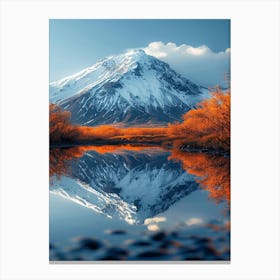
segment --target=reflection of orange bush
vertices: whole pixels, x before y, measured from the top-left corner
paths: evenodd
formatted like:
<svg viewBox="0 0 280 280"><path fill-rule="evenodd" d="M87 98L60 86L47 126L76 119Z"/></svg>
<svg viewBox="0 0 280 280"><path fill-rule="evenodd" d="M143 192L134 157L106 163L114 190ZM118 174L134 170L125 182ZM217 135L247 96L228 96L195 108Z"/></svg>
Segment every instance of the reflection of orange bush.
<svg viewBox="0 0 280 280"><path fill-rule="evenodd" d="M219 202L223 200L230 201L230 162L229 158L201 153L192 153L179 151L174 149L168 159L171 160L181 161L183 168L189 173L198 177L197 180L205 190L209 191L209 196L217 202ZM69 148L54 148L50 149L49 169L50 177L55 176L65 176L71 174L70 165L70 161L74 159L82 157L87 151L94 151L101 154L110 153L121 153L124 151L147 151L152 147L148 146L117 145L116 145L107 145L103 146L80 146ZM157 149L161 150L163 149L159 148Z"/></svg>
<svg viewBox="0 0 280 280"><path fill-rule="evenodd" d="M182 162L182 167L189 173L199 177L197 181L202 187L210 192L209 196L217 202L219 202L223 200L230 201L230 159L222 156L211 155L202 153L190 153L184 152L177 150L173 150L168 160L176 160Z"/></svg>
<svg viewBox="0 0 280 280"><path fill-rule="evenodd" d="M129 151L140 152L145 151L151 149L151 146L143 146L123 145L103 145L101 146L88 146L80 147L84 152L89 151L94 151L100 154L113 153L120 153L124 151ZM157 149L162 150L161 148L157 147ZM153 147L153 149L156 149L156 147Z"/></svg>
<svg viewBox="0 0 280 280"><path fill-rule="evenodd" d="M135 152L147 151L152 147L148 146L143 146L121 145L105 145L103 146L79 146L68 148L51 148L49 152L49 173L50 177L57 176L57 177L69 175L71 173L70 162L71 160L79 158L83 156L86 152L90 151L94 151L100 154L111 153L121 153L124 151L137 151ZM161 150L163 149L154 147L153 150L156 149Z"/></svg>
<svg viewBox="0 0 280 280"><path fill-rule="evenodd" d="M108 145L92 146L94 145L86 146L79 146L72 148L64 149L68 150L72 153L69 153L70 156L73 155L72 158L77 157L81 157L85 153L89 151L94 151L100 154L113 153L120 153L124 151L134 151L139 152L146 151L152 148L150 147L152 146L144 146L146 145L136 146L131 145L127 144L129 145ZM162 150L161 148L157 147L151 147L154 149L152 150L157 149ZM72 149L74 149L74 152L72 152Z"/></svg>
<svg viewBox="0 0 280 280"><path fill-rule="evenodd" d="M72 148L51 148L49 151L49 173L50 177L54 176L55 175L58 177L67 175L71 172L70 167L70 160L81 157L82 156L84 152L81 148L82 147L74 147Z"/></svg>

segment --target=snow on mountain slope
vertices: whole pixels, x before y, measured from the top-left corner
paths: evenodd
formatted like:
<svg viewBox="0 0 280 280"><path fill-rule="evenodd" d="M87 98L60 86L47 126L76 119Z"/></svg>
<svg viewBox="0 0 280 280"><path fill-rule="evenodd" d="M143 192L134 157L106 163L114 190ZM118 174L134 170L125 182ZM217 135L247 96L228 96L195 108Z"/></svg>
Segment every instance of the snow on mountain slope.
<svg viewBox="0 0 280 280"><path fill-rule="evenodd" d="M89 209L97 213L101 214L105 214L107 217L112 218L116 216L124 220L128 223L131 224L135 223L136 207L120 199L118 195L112 193L108 193L96 190L90 186L78 180L73 179L68 177L63 177L59 180L54 179L53 185L54 183L55 187L50 187L50 193L53 193Z"/></svg>
<svg viewBox="0 0 280 280"><path fill-rule="evenodd" d="M130 124L139 124L148 122L161 123L165 123L180 120L181 115L190 109L199 101L207 97L207 91L178 74L165 63L153 57L148 55L142 50L135 49L127 51L123 54L109 57L99 61L92 66L83 70L78 73L58 81L50 83L50 102L55 102L72 113L72 121L82 125L93 125L123 122Z"/></svg>
<svg viewBox="0 0 280 280"><path fill-rule="evenodd" d="M199 188L194 176L189 174L182 170L179 163L167 160L169 153L163 152L142 153L138 152L126 152L118 154L99 154L96 152L92 151L87 153L77 161L72 161L72 170L70 178L64 178L56 182L51 188L51 192L58 194L90 209L98 213L102 213L109 217L117 216L131 224L138 223L143 223L146 218L150 218L162 213L177 201Z"/></svg>

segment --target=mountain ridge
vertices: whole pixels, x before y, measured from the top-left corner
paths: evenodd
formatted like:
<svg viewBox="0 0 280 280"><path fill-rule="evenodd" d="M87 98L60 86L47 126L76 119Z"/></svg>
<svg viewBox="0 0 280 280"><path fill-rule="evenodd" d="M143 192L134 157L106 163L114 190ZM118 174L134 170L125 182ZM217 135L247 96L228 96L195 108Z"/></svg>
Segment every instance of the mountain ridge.
<svg viewBox="0 0 280 280"><path fill-rule="evenodd" d="M50 83L50 102L56 103L66 110L70 111L72 115L72 120L75 124L92 126L103 124L108 124L123 123L131 125L137 125L145 123L153 123L166 124L169 122L180 121L181 116L186 112L191 109L201 100L207 98L208 91L178 74L166 63L146 54L142 49L132 49L122 54L108 57L99 61L93 65L75 74L55 82Z"/></svg>

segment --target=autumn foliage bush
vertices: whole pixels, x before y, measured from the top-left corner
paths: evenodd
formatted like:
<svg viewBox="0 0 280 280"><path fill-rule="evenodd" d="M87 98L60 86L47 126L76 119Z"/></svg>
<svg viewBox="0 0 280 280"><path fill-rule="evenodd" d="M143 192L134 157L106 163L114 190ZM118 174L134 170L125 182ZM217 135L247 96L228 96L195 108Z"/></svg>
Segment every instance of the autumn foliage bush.
<svg viewBox="0 0 280 280"><path fill-rule="evenodd" d="M119 139L120 141L125 140L138 143L144 142L161 141L171 141L174 148L180 148L191 147L221 150L229 152L230 148L230 90L224 92L217 88L212 94L211 98L205 100L198 104L196 108L189 111L183 115L183 121L171 124L166 127L134 127L124 128L107 125L103 125L95 127L75 126L70 123L70 112L64 111L56 105L50 104L50 141L51 145L60 144L69 144L78 143L76 144L89 143L93 144L98 139L103 139L106 145L106 140Z"/></svg>
<svg viewBox="0 0 280 280"><path fill-rule="evenodd" d="M212 98L203 101L197 105L197 108L189 111L183 116L183 122L181 123L169 124L168 129L168 137L178 139L174 144L178 147L188 145L200 147L204 148L221 149L226 151L230 151L230 91L223 92L218 88L212 94Z"/></svg>
<svg viewBox="0 0 280 280"><path fill-rule="evenodd" d="M108 125L100 125L102 126L93 127L89 127L81 126L77 129L79 129L79 133L80 139L103 138L113 138L118 137L124 139L130 139L134 137L145 137L162 136L166 137L167 136L167 132L165 128L136 128L132 127L128 128L120 128Z"/></svg>
<svg viewBox="0 0 280 280"><path fill-rule="evenodd" d="M70 122L70 118L71 114L67 111L63 111L60 107L54 104L50 104L49 107L49 131L50 143L51 145L57 143L63 144L64 143L74 143L78 137L79 135L79 131L77 127L72 125Z"/></svg>
<svg viewBox="0 0 280 280"><path fill-rule="evenodd" d="M50 144L54 145L77 144L94 143L94 141L102 139L105 141L111 140L117 138L121 140L133 140L137 142L141 142L141 138L150 139L154 137L158 137L167 138L167 132L166 128L157 127L147 128L130 127L128 128L120 128L113 126L107 125L103 125L95 127L79 126L72 125L70 121L71 114L67 111L63 111L60 107L54 104L50 104L49 110L50 114L49 120L49 124Z"/></svg>

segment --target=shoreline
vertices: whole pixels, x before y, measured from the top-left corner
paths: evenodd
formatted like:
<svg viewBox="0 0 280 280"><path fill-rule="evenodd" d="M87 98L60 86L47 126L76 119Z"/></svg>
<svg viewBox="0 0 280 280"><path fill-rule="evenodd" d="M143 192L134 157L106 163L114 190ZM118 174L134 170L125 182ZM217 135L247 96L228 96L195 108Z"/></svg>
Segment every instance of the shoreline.
<svg viewBox="0 0 280 280"><path fill-rule="evenodd" d="M218 149L208 148L190 147L186 147L174 148L173 146L169 145L162 145L162 143L141 142L141 143L134 142L128 141L125 142L121 141L108 141L106 142L99 142L91 143L93 142L77 143L53 144L49 144L49 149L65 149L84 146L116 146L120 145L124 146L129 145L135 147L159 147L169 151L174 149L182 152L210 154L211 155L230 157L230 150L229 152Z"/></svg>

